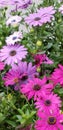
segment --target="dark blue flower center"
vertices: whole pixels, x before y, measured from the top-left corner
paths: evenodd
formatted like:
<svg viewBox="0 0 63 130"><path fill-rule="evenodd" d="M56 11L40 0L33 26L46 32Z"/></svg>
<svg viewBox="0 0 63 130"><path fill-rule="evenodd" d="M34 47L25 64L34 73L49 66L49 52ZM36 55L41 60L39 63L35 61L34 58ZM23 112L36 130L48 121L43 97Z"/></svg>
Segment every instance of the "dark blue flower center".
<svg viewBox="0 0 63 130"><path fill-rule="evenodd" d="M15 22L17 20L12 20L12 22Z"/></svg>
<svg viewBox="0 0 63 130"><path fill-rule="evenodd" d="M52 116L51 115L48 119L48 123L51 125L54 125L56 122L56 118Z"/></svg>
<svg viewBox="0 0 63 130"><path fill-rule="evenodd" d="M15 40L17 37L15 36L11 39Z"/></svg>

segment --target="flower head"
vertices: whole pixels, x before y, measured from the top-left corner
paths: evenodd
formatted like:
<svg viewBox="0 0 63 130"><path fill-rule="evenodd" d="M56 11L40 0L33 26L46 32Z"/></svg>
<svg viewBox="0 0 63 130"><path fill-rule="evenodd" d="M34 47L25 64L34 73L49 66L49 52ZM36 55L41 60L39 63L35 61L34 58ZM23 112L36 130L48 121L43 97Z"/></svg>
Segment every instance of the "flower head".
<svg viewBox="0 0 63 130"><path fill-rule="evenodd" d="M8 37L6 37L6 41L7 45L9 45L13 44L13 45L17 42L19 42L22 38L22 33L20 32L14 32L13 34Z"/></svg>
<svg viewBox="0 0 63 130"><path fill-rule="evenodd" d="M25 46L21 46L18 44L14 44L16 45L9 45L3 46L3 47L0 51L0 58L2 62L3 60L5 64L12 65L15 63L19 63L17 62L19 61L26 57L27 53L27 49L25 48L23 47Z"/></svg>
<svg viewBox="0 0 63 130"><path fill-rule="evenodd" d="M14 16L12 16L7 20L6 25L10 25L15 26L13 25L18 25L22 19L20 16L16 15Z"/></svg>
<svg viewBox="0 0 63 130"><path fill-rule="evenodd" d="M58 65L58 69L57 67L52 74L50 79L51 79L56 86L58 83L62 86L63 86L63 66L62 65Z"/></svg>
<svg viewBox="0 0 63 130"><path fill-rule="evenodd" d="M35 76L36 75L37 75L36 71L36 67L31 65L33 64L31 63L27 64L27 62L19 62L19 64L18 65L14 65L12 69L8 72L6 73L3 79L5 82L6 87L7 86L12 85L14 85L15 90L21 89L20 88L22 84L26 84L29 80L34 78Z"/></svg>
<svg viewBox="0 0 63 130"><path fill-rule="evenodd" d="M63 124L62 126L63 120L63 115L58 112L60 111L56 111L53 113L48 112L46 113L42 112L38 112L38 116L42 119L37 120L35 125L35 129L38 130L60 130L58 129L63 130Z"/></svg>
<svg viewBox="0 0 63 130"><path fill-rule="evenodd" d="M51 18L55 17L53 15L55 12L54 8L51 6L49 7L42 8L37 11L37 13L30 14L30 15L25 18L25 21L28 25L33 26L42 26L44 23L51 22Z"/></svg>
<svg viewBox="0 0 63 130"><path fill-rule="evenodd" d="M38 97L41 97L43 93L48 93L49 90L49 93L51 88L52 90L52 84L46 84L47 79L45 76L43 79L35 78L33 80L29 80L29 81L26 85L22 85L21 92L27 96L28 100L31 100L29 99L34 98L35 101Z"/></svg>
<svg viewBox="0 0 63 130"><path fill-rule="evenodd" d="M47 112L48 111L52 111L59 108L60 106L61 108L61 101L59 97L55 94L52 93L48 95L44 94L43 93L41 100L39 97L38 99L36 103L35 104L37 109L38 107L39 111L43 111Z"/></svg>
<svg viewBox="0 0 63 130"><path fill-rule="evenodd" d="M11 3L11 5L15 5L13 6L15 7L13 11L17 11L19 9L23 9L27 8L31 3L32 5L32 0L13 0Z"/></svg>
<svg viewBox="0 0 63 130"><path fill-rule="evenodd" d="M35 63L37 67L41 65L42 63L47 64L53 64L53 61L48 58L46 54L36 54L35 56L34 54Z"/></svg>
<svg viewBox="0 0 63 130"><path fill-rule="evenodd" d="M0 61L0 71L4 69L4 65L5 66L3 62Z"/></svg>
<svg viewBox="0 0 63 130"><path fill-rule="evenodd" d="M60 11L63 15L63 5L62 4L60 8L59 9L59 13Z"/></svg>

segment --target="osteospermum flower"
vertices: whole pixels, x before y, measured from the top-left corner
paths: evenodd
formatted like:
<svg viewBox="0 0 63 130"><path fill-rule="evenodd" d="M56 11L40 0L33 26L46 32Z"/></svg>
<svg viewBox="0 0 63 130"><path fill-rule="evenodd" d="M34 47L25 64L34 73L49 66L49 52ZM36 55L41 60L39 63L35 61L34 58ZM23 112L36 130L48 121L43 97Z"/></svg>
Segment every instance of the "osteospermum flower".
<svg viewBox="0 0 63 130"><path fill-rule="evenodd" d="M25 18L25 21L28 25L33 26L38 26L39 25L40 26L44 24L44 23L51 22L51 20L54 16L53 15L55 12L54 8L52 6L48 7L39 9L37 13L30 14L30 15Z"/></svg>
<svg viewBox="0 0 63 130"><path fill-rule="evenodd" d="M0 51L0 59L2 62L3 60L5 64L12 65L15 63L19 63L17 62L19 61L26 57L27 53L27 49L23 46L18 45L20 44L17 44L13 45L9 45L3 46L3 47Z"/></svg>
<svg viewBox="0 0 63 130"><path fill-rule="evenodd" d="M15 5L15 11L17 11L18 9L24 9L27 8L30 4L32 4L32 1L31 0L14 0L11 2L12 3L12 5ZM17 10L16 10L17 9Z"/></svg>
<svg viewBox="0 0 63 130"><path fill-rule="evenodd" d="M62 86L63 86L63 66L62 65L58 65L58 69L57 67L52 74L50 79L51 79L56 86L58 83Z"/></svg>
<svg viewBox="0 0 63 130"><path fill-rule="evenodd" d="M45 76L42 80L38 78L33 78L35 79L28 81L30 82L25 85L22 85L21 92L27 96L28 100L31 100L29 99L34 98L35 101L38 97L41 97L43 93L47 93L50 92L50 88L51 90L53 86L51 85L53 84L46 84L47 79Z"/></svg>
<svg viewBox="0 0 63 130"><path fill-rule="evenodd" d="M4 69L5 66L4 63L0 61L0 71Z"/></svg>
<svg viewBox="0 0 63 130"><path fill-rule="evenodd" d="M22 19L20 16L16 15L14 16L12 16L7 20L6 25L10 25L15 26L13 25L18 25Z"/></svg>
<svg viewBox="0 0 63 130"><path fill-rule="evenodd" d="M46 113L42 112L38 112L38 116L42 119L37 120L35 125L35 129L38 130L63 130L63 115L58 112L60 111L56 111L53 113L48 112Z"/></svg>
<svg viewBox="0 0 63 130"><path fill-rule="evenodd" d="M34 57L35 61L35 65L38 67L39 66L43 63L48 64L53 64L53 61L52 60L48 58L46 54L36 54Z"/></svg>
<svg viewBox="0 0 63 130"><path fill-rule="evenodd" d="M59 13L60 11L63 15L63 5L62 4L60 8L59 9Z"/></svg>
<svg viewBox="0 0 63 130"><path fill-rule="evenodd" d="M6 37L6 41L7 45L9 45L13 44L13 45L17 42L19 42L22 38L22 33L20 32L14 32L13 34L8 37Z"/></svg>
<svg viewBox="0 0 63 130"><path fill-rule="evenodd" d="M6 74L3 79L5 82L6 87L7 86L12 85L14 85L15 90L21 89L20 88L22 84L26 84L29 80L34 78L35 76L36 75L37 75L36 71L36 67L31 65L33 64L31 63L27 64L27 62L22 62L17 65L19 66L15 65L14 65L12 69L8 72Z"/></svg>
<svg viewBox="0 0 63 130"><path fill-rule="evenodd" d="M42 15L43 16L47 18L49 17L49 20L54 17L53 14L55 14L55 10L53 6L50 6L46 7L38 9L39 14L41 11Z"/></svg>
<svg viewBox="0 0 63 130"><path fill-rule="evenodd" d="M44 59L45 58L43 54L36 54L35 56L34 54L35 65L38 67L39 66L43 63Z"/></svg>
<svg viewBox="0 0 63 130"><path fill-rule="evenodd" d="M44 94L43 94L41 99L38 98L37 102L35 104L37 109L38 107L39 111L43 111L47 112L48 111L52 111L59 108L60 106L61 108L61 102L60 97L57 96L57 94L54 94L52 93L48 95Z"/></svg>

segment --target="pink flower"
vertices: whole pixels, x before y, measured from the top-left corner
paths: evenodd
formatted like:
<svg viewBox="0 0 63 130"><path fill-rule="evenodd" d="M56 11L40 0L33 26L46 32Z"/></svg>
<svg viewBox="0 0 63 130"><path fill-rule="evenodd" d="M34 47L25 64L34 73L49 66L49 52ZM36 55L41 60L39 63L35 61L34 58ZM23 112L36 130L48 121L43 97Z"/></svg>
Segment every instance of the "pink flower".
<svg viewBox="0 0 63 130"><path fill-rule="evenodd" d="M50 93L50 91L51 91L53 87L52 84L46 84L47 79L45 76L43 79L35 78L33 80L29 80L29 83L25 84L27 85L22 85L21 88L21 92L27 96L28 100L31 100L29 99L34 98L34 100L37 100L37 98L42 96L43 93Z"/></svg>
<svg viewBox="0 0 63 130"><path fill-rule="evenodd" d="M42 63L49 64L53 64L54 62L50 59L48 58L46 54L44 54L44 62Z"/></svg>
<svg viewBox="0 0 63 130"><path fill-rule="evenodd" d="M38 107L39 111L43 111L47 112L48 111L52 111L59 108L60 106L61 108L61 102L60 97L59 97L55 94L52 93L48 95L44 94L42 94L42 98L40 100L39 97L36 103L35 104L37 109Z"/></svg>
<svg viewBox="0 0 63 130"><path fill-rule="evenodd" d="M5 66L4 63L0 61L0 71L4 69Z"/></svg>
<svg viewBox="0 0 63 130"><path fill-rule="evenodd" d="M37 54L34 56L35 62L35 64L37 67L41 65L42 63L47 64L53 64L53 61L48 58L46 54Z"/></svg>
<svg viewBox="0 0 63 130"><path fill-rule="evenodd" d="M39 9L37 13L30 14L30 15L25 18L25 21L28 25L33 26L42 26L44 23L51 22L51 20L54 16L53 15L55 12L54 8L52 6L48 6L50 7L47 7Z"/></svg>
<svg viewBox="0 0 63 130"><path fill-rule="evenodd" d="M18 42L21 41L22 37L22 33L17 31L15 32L11 35L7 37L6 36L6 41L7 45L9 45L13 44L13 45Z"/></svg>
<svg viewBox="0 0 63 130"><path fill-rule="evenodd" d="M53 14L55 14L55 10L53 6L50 6L46 7L38 9L39 14L41 11L42 15L43 16L47 18L49 18L49 20L54 17Z"/></svg>
<svg viewBox="0 0 63 130"><path fill-rule="evenodd" d="M13 67L10 71L9 69L9 72L6 73L3 79L4 81L6 86L13 85L14 85L15 90L19 90L22 84L26 84L29 80L34 78L37 73L36 72L36 67L31 65L33 64L31 63L27 64L27 62L22 62L17 65L14 65L14 69Z"/></svg>
<svg viewBox="0 0 63 130"><path fill-rule="evenodd" d="M23 9L27 8L31 3L32 5L32 0L13 0L11 3L11 4L16 6L18 11L18 9Z"/></svg>
<svg viewBox="0 0 63 130"><path fill-rule="evenodd" d="M60 130L58 129L63 130L63 115L58 112L60 111L56 111L53 113L48 112L46 113L42 112L38 112L38 116L42 119L37 120L35 125L35 129L38 130Z"/></svg>
<svg viewBox="0 0 63 130"><path fill-rule="evenodd" d="M35 65L38 67L39 66L43 63L45 56L44 58L44 54L36 54L34 57L35 61Z"/></svg>
<svg viewBox="0 0 63 130"><path fill-rule="evenodd" d="M59 64L58 67L59 68L56 68L52 74L50 79L53 81L54 85L57 85L59 83L62 87L63 85L63 66Z"/></svg>
<svg viewBox="0 0 63 130"><path fill-rule="evenodd" d="M9 45L3 46L3 47L0 51L0 60L3 61L4 61L4 63L12 66L14 63L18 63L20 61L24 58L26 58L27 53L27 49L22 45L21 47L19 44L14 44L16 45Z"/></svg>
<svg viewBox="0 0 63 130"><path fill-rule="evenodd" d="M62 4L60 8L59 9L59 13L60 11L63 15L63 5Z"/></svg>

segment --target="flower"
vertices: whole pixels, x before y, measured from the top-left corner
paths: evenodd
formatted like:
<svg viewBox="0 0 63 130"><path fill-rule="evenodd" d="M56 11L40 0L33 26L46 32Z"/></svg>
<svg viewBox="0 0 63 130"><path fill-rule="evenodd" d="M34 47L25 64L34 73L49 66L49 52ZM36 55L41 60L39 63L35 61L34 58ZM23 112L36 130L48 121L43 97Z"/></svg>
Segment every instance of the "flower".
<svg viewBox="0 0 63 130"><path fill-rule="evenodd" d="M4 63L0 61L0 71L4 69L5 66Z"/></svg>
<svg viewBox="0 0 63 130"><path fill-rule="evenodd" d="M15 6L15 10L16 8L19 9L23 9L27 8L31 3L32 5L32 1L30 0L14 0L11 2L13 5L17 5Z"/></svg>
<svg viewBox="0 0 63 130"><path fill-rule="evenodd" d="M63 85L63 67L60 63L58 66L58 69L57 67L51 75L51 78L49 78L53 81L54 85L57 85L59 82L62 87Z"/></svg>
<svg viewBox="0 0 63 130"><path fill-rule="evenodd" d="M18 61L19 61L26 57L27 53L27 49L26 48L25 49L23 45L21 46L18 44L14 44L16 45L9 45L3 46L3 47L0 51L0 57L1 61L4 61L4 63L12 66L14 63L18 63Z"/></svg>
<svg viewBox="0 0 63 130"><path fill-rule="evenodd" d="M48 19L49 22L50 20L50 19L54 17L53 14L55 14L55 10L53 6L50 6L46 7L38 9L37 13L38 12L43 14L41 15L45 18L43 19Z"/></svg>
<svg viewBox="0 0 63 130"><path fill-rule="evenodd" d="M6 25L10 25L15 26L13 25L18 25L22 19L20 16L16 15L14 16L12 16L7 20Z"/></svg>
<svg viewBox="0 0 63 130"><path fill-rule="evenodd" d="M60 11L63 15L63 5L62 4L60 8L59 9L59 13Z"/></svg>
<svg viewBox="0 0 63 130"><path fill-rule="evenodd" d="M61 102L60 97L57 96L57 94L54 94L52 93L48 95L44 94L43 94L41 99L38 98L37 102L35 104L37 109L38 107L39 111L43 111L47 112L48 111L52 111L59 108L60 106L61 108Z"/></svg>
<svg viewBox="0 0 63 130"><path fill-rule="evenodd" d="M63 117L62 113L61 115L59 111L55 111L54 113L47 112L47 113L42 112L38 112L38 116L42 119L37 120L35 125L35 129L38 130L60 130L58 129L63 130L63 123L62 125L63 121Z"/></svg>
<svg viewBox="0 0 63 130"><path fill-rule="evenodd" d="M33 80L29 80L29 81L26 85L22 85L21 88L21 92L27 96L28 100L31 100L29 99L34 98L34 100L37 100L37 98L42 96L42 94L48 92L46 93L50 92L50 88L51 90L53 86L51 85L53 84L46 84L47 79L45 76L43 79L35 78Z"/></svg>
<svg viewBox="0 0 63 130"><path fill-rule="evenodd" d="M35 76L36 74L37 76L36 68L34 65L33 67L31 61L28 65L27 62L19 62L19 64L18 65L14 65L12 69L10 71L9 69L9 73L8 71L3 78L4 81L6 86L13 85L14 85L15 90L21 89L20 88L22 84L26 84L29 80L34 78Z"/></svg>
<svg viewBox="0 0 63 130"><path fill-rule="evenodd" d="M35 55L34 56L35 64L37 67L41 65L43 63L44 59L44 55L42 54L37 54Z"/></svg>
<svg viewBox="0 0 63 130"><path fill-rule="evenodd" d="M54 62L50 59L48 58L46 54L44 54L44 62L42 63L47 64L53 64Z"/></svg>
<svg viewBox="0 0 63 130"><path fill-rule="evenodd" d="M10 5L10 1L8 0L1 0L0 2L0 6L1 8L8 7Z"/></svg>
<svg viewBox="0 0 63 130"><path fill-rule="evenodd" d="M22 38L22 33L20 32L16 32L18 31L15 32L11 35L8 37L6 37L6 41L7 45L9 45L13 44L13 45L17 42L19 42Z"/></svg>
<svg viewBox="0 0 63 130"><path fill-rule="evenodd" d="M31 26L42 26L44 23L51 22L51 18L55 17L53 15L55 12L54 8L52 6L48 6L50 7L41 8L36 12L38 13L33 13L26 17L25 20L26 23Z"/></svg>
<svg viewBox="0 0 63 130"><path fill-rule="evenodd" d="M35 63L37 67L41 65L42 63L47 64L53 64L53 61L48 58L46 54L36 54L35 56L34 54Z"/></svg>

